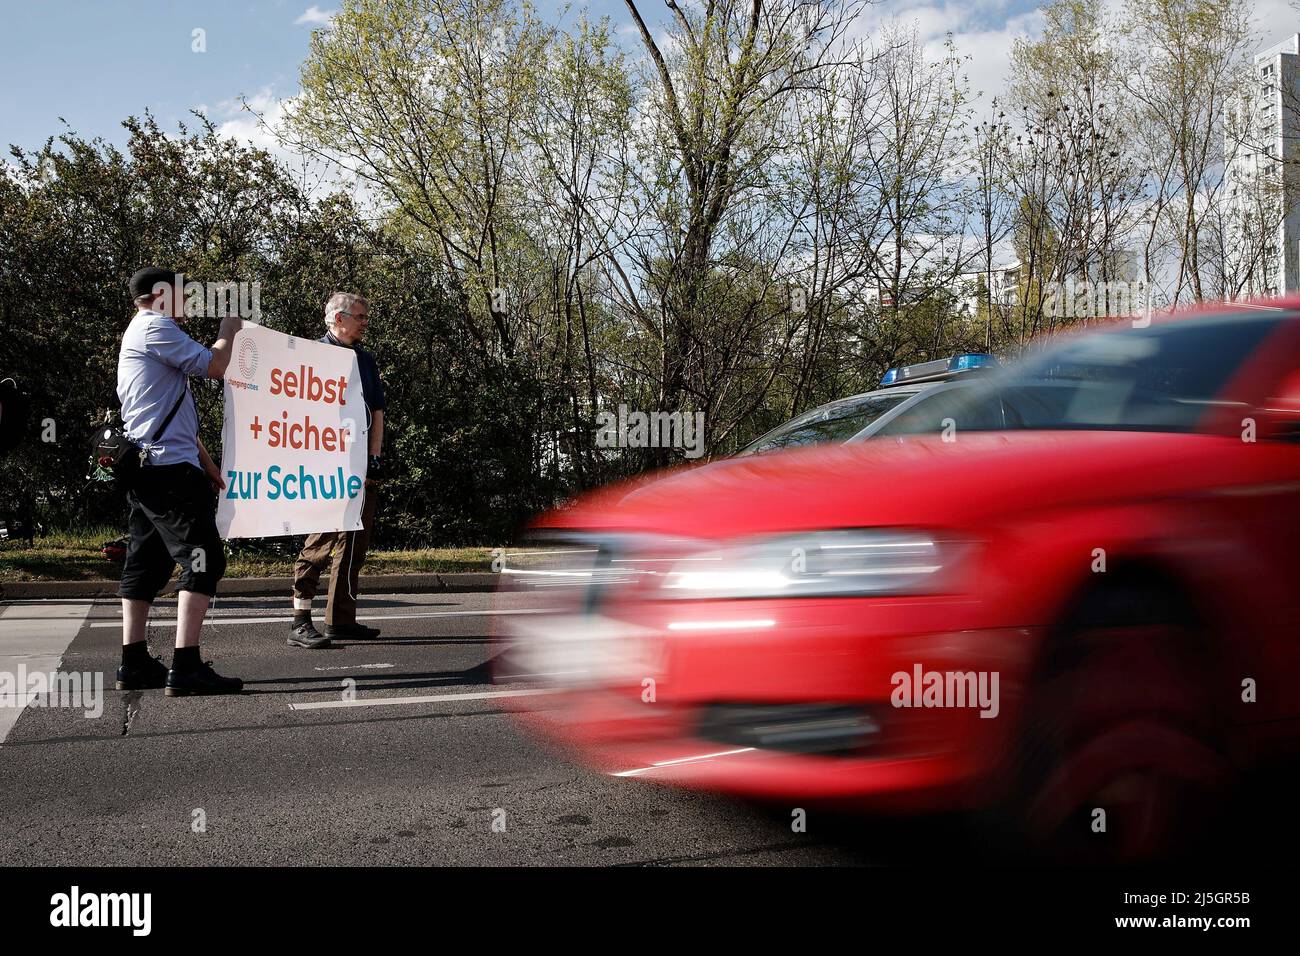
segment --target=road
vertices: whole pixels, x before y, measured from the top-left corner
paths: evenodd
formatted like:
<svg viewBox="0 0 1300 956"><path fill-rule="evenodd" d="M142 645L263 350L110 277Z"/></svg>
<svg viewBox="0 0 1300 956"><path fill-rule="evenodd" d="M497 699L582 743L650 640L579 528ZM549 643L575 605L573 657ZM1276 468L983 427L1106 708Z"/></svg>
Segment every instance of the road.
<svg viewBox="0 0 1300 956"><path fill-rule="evenodd" d="M9 707L0 757L0 865L558 865L834 865L876 862L869 837L813 815L806 833L792 833L789 812L657 787L642 780L605 776L575 766L539 746L516 726L490 678L488 632L493 615L526 611L527 594L368 595L362 618L384 629L381 638L312 651L287 647L288 602L264 598L220 599L204 627L204 648L220 672L245 678L246 692L236 697L169 699L160 691L126 693L113 690L120 640L120 616L116 601L10 603L0 617L0 669L52 669L62 657L62 671L103 674L105 693L100 716L72 707ZM175 602L159 601L150 628L150 645L169 662ZM344 681L352 678L357 700L384 702L373 706L344 706Z"/></svg>

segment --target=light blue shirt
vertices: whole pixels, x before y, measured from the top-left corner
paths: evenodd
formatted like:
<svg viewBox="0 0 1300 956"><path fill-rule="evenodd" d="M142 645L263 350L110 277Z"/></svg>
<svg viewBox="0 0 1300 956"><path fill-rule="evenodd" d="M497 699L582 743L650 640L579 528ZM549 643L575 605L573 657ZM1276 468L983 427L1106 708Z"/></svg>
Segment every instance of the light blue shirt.
<svg viewBox="0 0 1300 956"><path fill-rule="evenodd" d="M210 349L203 347L182 331L173 318L148 310L141 310L131 321L123 337L119 354L117 389L126 434L147 450L151 464L162 465L187 462L200 467L198 448L198 417L192 394L185 398L171 421L155 443L149 440L182 394L187 392L187 376L206 376L212 357Z"/></svg>

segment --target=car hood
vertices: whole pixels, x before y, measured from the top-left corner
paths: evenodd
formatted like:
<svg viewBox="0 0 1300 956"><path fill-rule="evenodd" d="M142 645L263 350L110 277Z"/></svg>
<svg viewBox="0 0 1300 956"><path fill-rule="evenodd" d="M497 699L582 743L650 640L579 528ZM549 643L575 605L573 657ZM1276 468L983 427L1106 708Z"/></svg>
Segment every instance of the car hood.
<svg viewBox="0 0 1300 956"><path fill-rule="evenodd" d="M1179 492L1231 481L1233 457L1224 443L1241 448L1236 439L1203 435L1144 432L1018 432L969 434L947 443L938 437L891 438L724 460L664 474L633 486L625 484L599 490L539 519L535 526L647 532L684 536L721 537L818 528L905 525L931 527L966 527L1007 513Z"/></svg>

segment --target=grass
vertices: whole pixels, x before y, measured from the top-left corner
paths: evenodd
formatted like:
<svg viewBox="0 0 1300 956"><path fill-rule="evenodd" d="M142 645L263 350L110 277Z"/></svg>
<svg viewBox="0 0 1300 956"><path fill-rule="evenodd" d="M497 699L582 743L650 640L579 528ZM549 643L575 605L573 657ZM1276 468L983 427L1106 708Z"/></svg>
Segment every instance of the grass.
<svg viewBox="0 0 1300 956"><path fill-rule="evenodd" d="M101 550L103 543L121 537L121 528L107 526L52 533L38 537L30 547L22 540L0 541L0 582L64 580L119 580L122 565L105 558ZM461 547L382 551L371 551L366 558L365 574L484 572L490 571L491 549L486 547ZM265 544L237 542L229 553L226 577L233 578L292 576L294 559L283 540Z"/></svg>

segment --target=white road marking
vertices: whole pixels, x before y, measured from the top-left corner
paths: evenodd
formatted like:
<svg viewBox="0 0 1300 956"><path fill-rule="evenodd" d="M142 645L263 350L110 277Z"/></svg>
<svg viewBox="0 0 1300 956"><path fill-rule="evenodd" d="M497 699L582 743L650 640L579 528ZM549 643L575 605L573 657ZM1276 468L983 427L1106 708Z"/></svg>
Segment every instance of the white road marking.
<svg viewBox="0 0 1300 956"><path fill-rule="evenodd" d="M558 689L527 689L459 694L432 695L409 697L375 698L297 703L290 703L289 708L295 710L309 710L377 706L404 705L492 699L558 693Z"/></svg>
<svg viewBox="0 0 1300 956"><path fill-rule="evenodd" d="M313 667L317 671L333 671L363 669L382 669L395 667L393 663L372 663L368 664L344 665L328 667Z"/></svg>
<svg viewBox="0 0 1300 956"><path fill-rule="evenodd" d="M519 674L507 675L512 679L519 680L533 678L563 676L584 675L590 673L587 669L579 669L577 670L562 670Z"/></svg>
<svg viewBox="0 0 1300 956"><path fill-rule="evenodd" d="M21 607L9 606L0 611L0 670L15 674L20 664L25 665L27 672L52 672L57 670L69 645L84 623L93 604L48 603ZM0 710L0 743L6 738L24 709L16 706L2 706Z"/></svg>
<svg viewBox="0 0 1300 956"><path fill-rule="evenodd" d="M727 751L688 757L654 763L651 766L609 774L612 776L623 777L629 777L670 766L706 760L753 751L754 747L747 747Z"/></svg>
<svg viewBox="0 0 1300 956"><path fill-rule="evenodd" d="M358 615L357 621L374 621L416 619L461 616L488 616L521 615L547 613L545 609L485 609L475 610L445 611L401 614L369 615ZM271 623L287 623L292 621L292 617L277 616L223 617L210 616L204 620L204 627L216 625ZM121 620L93 622L89 626L93 628L121 628ZM161 626L176 623L174 618L155 618L151 618L150 625Z"/></svg>

